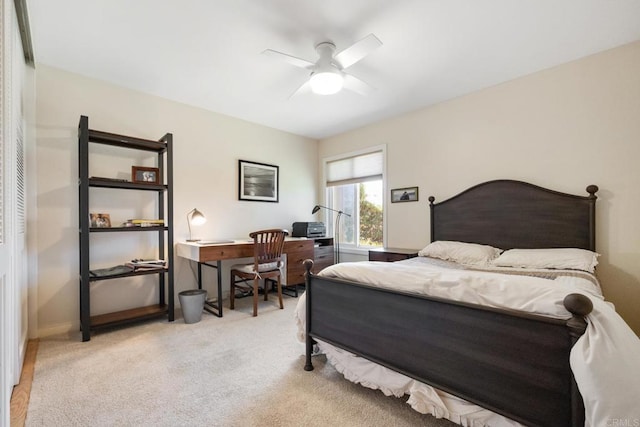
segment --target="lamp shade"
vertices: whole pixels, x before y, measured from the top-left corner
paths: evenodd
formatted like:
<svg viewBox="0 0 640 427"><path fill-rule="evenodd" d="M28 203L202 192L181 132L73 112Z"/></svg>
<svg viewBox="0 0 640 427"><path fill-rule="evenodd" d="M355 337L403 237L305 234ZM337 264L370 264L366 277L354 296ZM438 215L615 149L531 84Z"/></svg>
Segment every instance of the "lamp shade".
<svg viewBox="0 0 640 427"><path fill-rule="evenodd" d="M193 239L192 236L191 225L203 225L206 221L206 217L198 210L194 207L187 215L189 233L189 237L188 242L194 242L200 239Z"/></svg>
<svg viewBox="0 0 640 427"><path fill-rule="evenodd" d="M191 214L190 223L193 225L201 225L205 223L206 221L206 217L198 210L194 208L190 213Z"/></svg>
<svg viewBox="0 0 640 427"><path fill-rule="evenodd" d="M312 214L318 213L317 212L321 209L325 209L331 211L336 212L340 215L346 215L347 217L351 217L351 215L340 210L333 209L325 206L319 205L315 205L313 209L312 210Z"/></svg>

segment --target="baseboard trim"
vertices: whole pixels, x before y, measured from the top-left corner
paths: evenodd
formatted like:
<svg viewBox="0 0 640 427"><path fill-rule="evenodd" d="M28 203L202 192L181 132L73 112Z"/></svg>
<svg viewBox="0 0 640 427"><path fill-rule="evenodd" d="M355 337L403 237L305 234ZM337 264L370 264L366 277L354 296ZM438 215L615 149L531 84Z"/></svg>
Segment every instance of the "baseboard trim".
<svg viewBox="0 0 640 427"><path fill-rule="evenodd" d="M12 393L10 405L10 423L11 427L21 427L25 425L30 395L33 379L36 358L39 342L38 338L27 342L25 356L19 382L14 388Z"/></svg>
<svg viewBox="0 0 640 427"><path fill-rule="evenodd" d="M38 338L42 338L55 335L62 334L67 334L79 331L79 323L66 322L55 325L44 327L38 329Z"/></svg>

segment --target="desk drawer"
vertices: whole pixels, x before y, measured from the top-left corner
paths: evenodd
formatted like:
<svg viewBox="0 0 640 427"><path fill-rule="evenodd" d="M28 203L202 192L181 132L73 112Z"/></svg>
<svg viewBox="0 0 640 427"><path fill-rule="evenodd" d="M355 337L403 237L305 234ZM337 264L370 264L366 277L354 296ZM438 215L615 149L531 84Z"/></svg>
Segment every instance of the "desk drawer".
<svg viewBox="0 0 640 427"><path fill-rule="evenodd" d="M287 285L302 284L306 280L304 279L305 269L303 263L306 259L313 259L314 254L313 241L311 240L305 240L307 241L289 242L289 247L285 246L285 251L287 254Z"/></svg>
<svg viewBox="0 0 640 427"><path fill-rule="evenodd" d="M322 246L320 247L316 247L314 251L314 263L312 271L315 274L319 273L322 269L334 264L334 246Z"/></svg>
<svg viewBox="0 0 640 427"><path fill-rule="evenodd" d="M253 244L236 244L232 245L208 246L201 248L201 253L200 258L207 260L219 260L240 258L253 257Z"/></svg>
<svg viewBox="0 0 640 427"><path fill-rule="evenodd" d="M286 240L284 246L284 252L288 254L298 251L308 251L312 250L313 246L313 240Z"/></svg>
<svg viewBox="0 0 640 427"><path fill-rule="evenodd" d="M287 260L288 270L291 271L297 268L304 270L303 262L307 259L313 259L313 254L309 251L300 251L296 252L287 254Z"/></svg>
<svg viewBox="0 0 640 427"><path fill-rule="evenodd" d="M314 254L316 259L320 258L321 257L325 257L329 255L333 256L334 250L334 246L322 246L318 247L314 247Z"/></svg>

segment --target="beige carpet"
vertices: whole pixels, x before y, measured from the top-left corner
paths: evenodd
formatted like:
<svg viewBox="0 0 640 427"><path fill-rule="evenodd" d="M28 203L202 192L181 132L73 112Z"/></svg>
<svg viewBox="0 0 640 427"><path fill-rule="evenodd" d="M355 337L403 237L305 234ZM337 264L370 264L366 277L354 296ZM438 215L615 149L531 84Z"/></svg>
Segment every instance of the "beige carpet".
<svg viewBox="0 0 640 427"><path fill-rule="evenodd" d="M314 372L304 372L304 346L296 340L293 312L297 299L285 297L285 310L278 310L274 301L260 302L258 318L250 317L251 298L238 299L236 311L225 310L223 319L205 313L198 324L184 324L181 318L172 323L159 320L94 334L90 342L81 343L79 333L40 340L26 426L359 426L451 426L450 422L417 413L405 403L406 398L388 397L345 380L322 356L314 357Z"/></svg>

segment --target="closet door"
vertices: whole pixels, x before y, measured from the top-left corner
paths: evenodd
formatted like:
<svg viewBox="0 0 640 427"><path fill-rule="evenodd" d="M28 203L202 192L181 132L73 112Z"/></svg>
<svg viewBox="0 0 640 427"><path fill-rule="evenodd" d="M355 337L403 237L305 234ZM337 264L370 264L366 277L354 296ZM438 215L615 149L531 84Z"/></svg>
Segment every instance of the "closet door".
<svg viewBox="0 0 640 427"><path fill-rule="evenodd" d="M12 389L14 384L13 379L14 375L13 368L15 354L17 350L14 337L15 333L15 308L12 302L14 294L11 290L13 286L11 277L11 262L13 258L7 227L8 220L7 213L8 204L7 189L7 148L4 125L4 114L2 114L2 137L0 141L0 383L2 387L0 391L0 425L9 425L9 405Z"/></svg>
<svg viewBox="0 0 640 427"><path fill-rule="evenodd" d="M0 425L10 425L10 400L14 385L18 383L27 339L27 273L25 206L25 145L23 140L24 122L24 108L23 103L24 79L26 67L14 2L10 0L0 0L0 16L2 20L0 39L0 201Z"/></svg>
<svg viewBox="0 0 640 427"><path fill-rule="evenodd" d="M1 0L0 9L0 16L2 20L2 30L0 48L0 148L0 386L0 425L9 425L10 400L13 383L13 362L16 349L14 337L15 325L14 310L11 274L11 268L13 256L9 225L9 182L11 166L10 159L11 121L11 108L9 91L11 86L11 40L12 8L10 3L6 0Z"/></svg>
<svg viewBox="0 0 640 427"><path fill-rule="evenodd" d="M13 378L14 385L19 382L25 355L28 336L28 261L26 233L26 172L25 113L26 109L25 88L26 63L16 14L13 10L12 40L11 99L11 136L8 160L10 164L8 171L11 175L9 179L10 185L10 193L8 197L11 203L7 205L9 211L12 247L10 248L12 255L11 277L13 282L12 306L14 306L13 317L12 333L15 344L12 362Z"/></svg>

